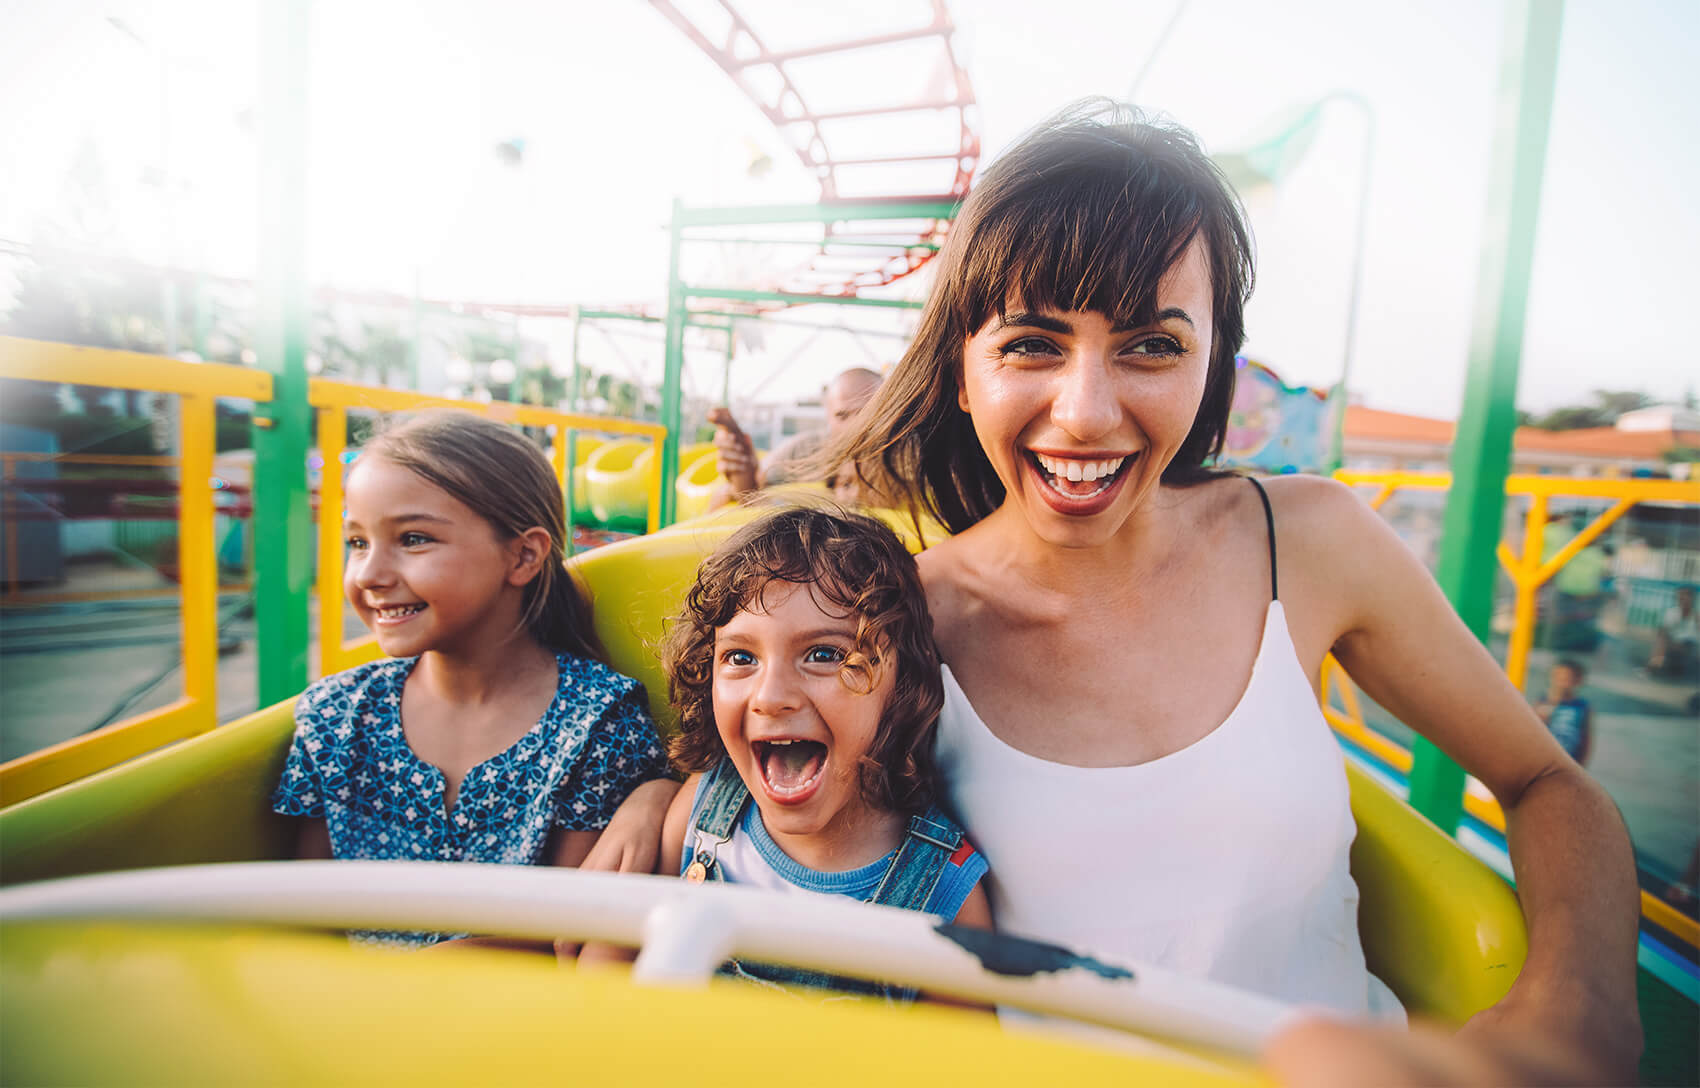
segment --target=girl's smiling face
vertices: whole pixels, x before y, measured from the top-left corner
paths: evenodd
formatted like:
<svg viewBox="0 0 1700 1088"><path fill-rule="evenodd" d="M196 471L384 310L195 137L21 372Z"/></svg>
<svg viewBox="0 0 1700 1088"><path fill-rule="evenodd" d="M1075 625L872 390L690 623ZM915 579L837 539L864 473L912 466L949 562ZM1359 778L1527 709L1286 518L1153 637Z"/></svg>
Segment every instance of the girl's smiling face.
<svg viewBox="0 0 1700 1088"><path fill-rule="evenodd" d="M876 663L871 687L859 692L846 683L845 663L856 647L857 616L823 609L808 585L777 581L767 583L752 606L741 610L715 632L712 683L713 714L721 742L758 805L768 833L797 861L818 866L823 856L841 870L874 861L891 847L868 827L869 811L861 789L861 758L870 751L896 678L890 661Z"/></svg>
<svg viewBox="0 0 1700 1088"><path fill-rule="evenodd" d="M966 342L958 398L1006 492L1005 507L1015 506L1039 538L1064 547L1090 546L1106 542L1159 483L1163 472L1189 433L1203 397L1212 343L1212 286L1205 249L1196 239L1159 282L1154 318L1146 324L1122 328L1098 312L1029 312L1015 299L1002 317L995 315Z"/></svg>
<svg viewBox="0 0 1700 1088"><path fill-rule="evenodd" d="M513 637L518 628L521 587L512 583L516 557L514 542L503 542L486 519L415 473L380 456L367 455L359 460L346 482L344 527L347 549L343 589L362 622L376 634L380 648L392 657L412 656L428 651L454 651L496 645Z"/></svg>

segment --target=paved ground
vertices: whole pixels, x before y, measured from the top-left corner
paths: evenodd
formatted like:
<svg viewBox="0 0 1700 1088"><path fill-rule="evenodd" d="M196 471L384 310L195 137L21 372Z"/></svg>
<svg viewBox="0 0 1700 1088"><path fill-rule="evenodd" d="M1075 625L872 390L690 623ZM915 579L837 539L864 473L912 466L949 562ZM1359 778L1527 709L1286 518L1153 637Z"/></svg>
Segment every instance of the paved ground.
<svg viewBox="0 0 1700 1088"><path fill-rule="evenodd" d="M1593 652L1559 654L1541 647L1531 650L1527 690L1533 697L1543 694L1553 662L1560 656L1578 659L1589 672L1582 693L1594 707L1594 744L1586 767L1616 799L1632 834L1641 867L1664 882L1683 872L1700 841L1700 721L1688 701L1700 688L1700 679L1682 682L1640 675L1639 667L1647 654L1643 639L1607 635ZM1411 732L1366 698L1362 709L1371 727L1408 745ZM1503 644L1494 647L1503 661Z"/></svg>

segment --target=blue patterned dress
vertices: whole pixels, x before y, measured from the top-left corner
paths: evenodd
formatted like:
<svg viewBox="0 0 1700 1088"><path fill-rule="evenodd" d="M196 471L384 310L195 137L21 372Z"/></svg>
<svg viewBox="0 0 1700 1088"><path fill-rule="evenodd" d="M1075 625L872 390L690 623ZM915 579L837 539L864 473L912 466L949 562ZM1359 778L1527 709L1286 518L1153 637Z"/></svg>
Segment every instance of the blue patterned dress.
<svg viewBox="0 0 1700 1088"><path fill-rule="evenodd" d="M558 694L535 726L507 750L471 768L463 779L452 812L444 807L446 781L440 771L414 754L403 733L400 711L403 687L418 658L382 660L322 679L308 688L295 706L296 732L272 805L281 814L325 819L334 856L339 859L471 861L517 864L537 864L552 829L600 830L634 786L666 773L663 753L638 682L594 661L560 653ZM393 935L403 943L434 943L446 934Z"/></svg>

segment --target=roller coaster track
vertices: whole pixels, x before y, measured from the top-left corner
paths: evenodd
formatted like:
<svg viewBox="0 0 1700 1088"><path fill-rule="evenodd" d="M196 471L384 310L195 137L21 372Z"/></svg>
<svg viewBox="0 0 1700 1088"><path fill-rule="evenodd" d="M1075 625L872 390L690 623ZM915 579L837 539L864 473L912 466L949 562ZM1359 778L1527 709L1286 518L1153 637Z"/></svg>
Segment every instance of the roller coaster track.
<svg viewBox="0 0 1700 1088"><path fill-rule="evenodd" d="M951 46L955 29L944 0L925 0L931 19L923 25L844 40L774 50L739 9L750 4L731 0L650 0L651 4L724 71L762 113L819 185L822 205L959 201L965 196L981 153L972 83ZM762 287L840 297L893 282L918 270L935 254L949 223L945 219L892 219L871 232L868 225L828 223L809 261ZM933 76L930 87L903 100L820 109L810 108L811 92L844 93L842 78L829 87L819 78L821 66L853 55L869 75L864 83L875 92L895 82L887 78L894 70L913 74L923 64ZM926 192L904 191L879 176L930 165L943 185ZM947 119L910 150L895 150L915 132L914 118L930 114ZM885 151L873 154L833 151L846 142Z"/></svg>

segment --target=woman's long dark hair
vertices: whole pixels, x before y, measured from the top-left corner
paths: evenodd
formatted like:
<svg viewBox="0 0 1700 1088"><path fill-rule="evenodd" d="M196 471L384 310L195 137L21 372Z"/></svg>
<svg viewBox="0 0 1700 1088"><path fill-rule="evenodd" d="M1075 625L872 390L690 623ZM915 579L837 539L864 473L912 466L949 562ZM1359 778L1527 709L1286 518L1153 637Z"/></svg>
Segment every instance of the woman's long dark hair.
<svg viewBox="0 0 1700 1088"><path fill-rule="evenodd" d="M523 589L521 619L533 638L548 648L598 660L604 656L592 630L590 605L564 564L565 518L563 492L546 457L532 441L507 426L465 411L444 410L421 413L380 431L362 450L362 456L379 456L415 473L485 518L501 539L511 539L538 526L549 532L550 550L537 575Z"/></svg>
<svg viewBox="0 0 1700 1088"><path fill-rule="evenodd" d="M888 493L895 487L956 533L996 510L1005 492L958 401L965 342L1013 301L1036 310L1096 311L1118 325L1143 325L1155 319L1158 282L1198 238L1205 248L1211 275L1214 336L1202 401L1190 431L1162 475L1165 483L1184 486L1217 476L1205 464L1221 450L1233 395L1236 354L1244 340L1244 306L1253 284L1252 247L1242 208L1231 186L1188 131L1102 99L1079 103L1033 130L989 167L961 208L935 264L935 280L914 341L863 415L863 427L821 454L827 466L855 465Z"/></svg>

